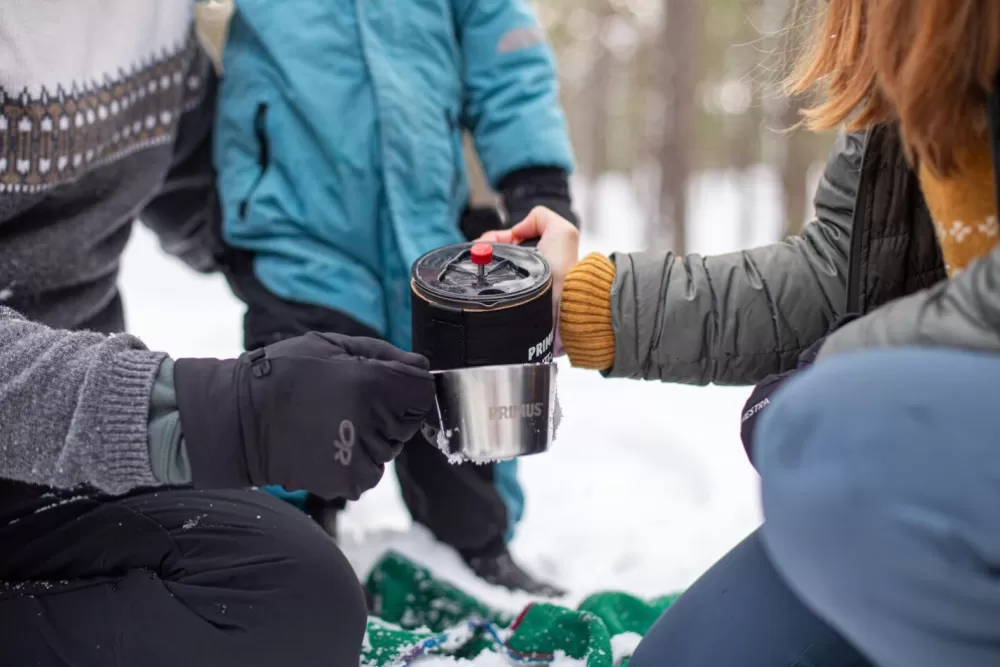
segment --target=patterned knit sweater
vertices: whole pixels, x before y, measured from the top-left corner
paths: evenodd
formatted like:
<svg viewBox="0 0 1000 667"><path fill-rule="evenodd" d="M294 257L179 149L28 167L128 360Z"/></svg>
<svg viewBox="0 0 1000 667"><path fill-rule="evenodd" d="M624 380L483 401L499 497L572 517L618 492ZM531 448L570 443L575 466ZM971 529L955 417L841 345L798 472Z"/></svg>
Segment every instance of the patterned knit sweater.
<svg viewBox="0 0 1000 667"><path fill-rule="evenodd" d="M921 187L936 227L938 239L948 275L954 277L976 260L988 254L1000 241L989 143L984 140L958 153L956 174L948 178L937 177L926 168L919 169ZM614 362L615 342L611 319L611 290L615 275L615 264L605 256L595 253L584 258L568 274L563 291L560 318L560 332L563 346L574 366L599 370L611 368Z"/></svg>
<svg viewBox="0 0 1000 667"><path fill-rule="evenodd" d="M0 3L0 302L34 320L62 328L74 328L92 319L114 299L119 259L139 212L171 249L205 270L210 262L193 247L204 225L204 210L181 210L176 195L153 200L172 171L185 170L183 188L211 188L211 180L198 180L193 165L209 155L198 156L199 142L207 143L210 117L203 112L209 63L193 34L193 0L5 0Z"/></svg>
<svg viewBox="0 0 1000 667"><path fill-rule="evenodd" d="M3 0L0 4L0 524L25 509L25 502L48 487L59 489L94 488L113 493L161 483L152 454L154 421L177 417L171 396L158 402L153 390L166 355L150 351L133 336L68 332L92 323L116 302L119 260L137 216L159 235L164 247L200 270L211 270L215 254L210 220L216 210L210 148L215 76L193 32L193 0ZM120 326L113 317L103 322L108 327Z"/></svg>

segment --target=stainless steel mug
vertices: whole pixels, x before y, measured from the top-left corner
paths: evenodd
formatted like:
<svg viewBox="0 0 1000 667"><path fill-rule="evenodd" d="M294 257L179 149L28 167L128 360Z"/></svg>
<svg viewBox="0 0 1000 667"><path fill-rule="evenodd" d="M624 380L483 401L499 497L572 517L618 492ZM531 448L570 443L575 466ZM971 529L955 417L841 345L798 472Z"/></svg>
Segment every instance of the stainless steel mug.
<svg viewBox="0 0 1000 667"><path fill-rule="evenodd" d="M479 462L499 461L546 451L553 441L560 416L556 392L557 366L553 363L477 367L434 372L440 430L433 434L442 450L457 459Z"/></svg>
<svg viewBox="0 0 1000 667"><path fill-rule="evenodd" d="M544 258L534 250L512 245L480 243L463 243L437 249L419 258L411 270L411 287L413 350L427 357L435 373L441 430L429 424L423 433L453 457L482 462L499 460L546 451L553 438L556 417L553 315L551 270Z"/></svg>

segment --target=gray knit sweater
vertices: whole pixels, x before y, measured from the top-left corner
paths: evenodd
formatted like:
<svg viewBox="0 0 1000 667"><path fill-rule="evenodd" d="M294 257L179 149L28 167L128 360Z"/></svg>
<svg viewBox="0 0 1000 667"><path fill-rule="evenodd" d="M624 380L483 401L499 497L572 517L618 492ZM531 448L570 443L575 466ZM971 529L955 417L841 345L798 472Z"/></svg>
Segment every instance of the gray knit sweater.
<svg viewBox="0 0 1000 667"><path fill-rule="evenodd" d="M110 493L121 493L137 486L160 484L152 472L148 442L151 392L165 354L147 350L137 338L127 335L107 336L90 332L74 333L57 330L24 319L12 310L0 306L0 452L0 469L4 478L58 488L71 488L87 484Z"/></svg>
<svg viewBox="0 0 1000 667"><path fill-rule="evenodd" d="M116 303L119 260L134 221L140 218L159 235L164 247L202 272L212 270L215 247L210 222L216 208L210 148L215 76L192 31L193 2L178 0L77 0L67 3L0 2L0 485L23 482L61 489L85 486L116 494L136 487L183 480L183 457L172 388L172 364L163 353L149 351L134 336L68 332L93 325Z"/></svg>

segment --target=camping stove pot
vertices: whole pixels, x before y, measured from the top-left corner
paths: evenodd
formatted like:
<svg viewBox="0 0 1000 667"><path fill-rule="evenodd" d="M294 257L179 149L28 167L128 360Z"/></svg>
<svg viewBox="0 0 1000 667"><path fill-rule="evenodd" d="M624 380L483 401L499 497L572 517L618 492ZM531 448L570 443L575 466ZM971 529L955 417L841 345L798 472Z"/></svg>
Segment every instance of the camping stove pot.
<svg viewBox="0 0 1000 667"><path fill-rule="evenodd" d="M554 437L558 408L555 390L556 367L553 361L553 308L551 271L546 261L534 251L516 246L466 243L438 249L418 259L412 271L413 350L427 357L434 372L438 411L435 425L425 425L424 435L447 453L461 459L481 462L502 460L546 451Z"/></svg>
<svg viewBox="0 0 1000 667"><path fill-rule="evenodd" d="M544 258L534 250L506 244L464 243L444 247L427 253L416 261L411 271L412 350L427 357L433 370L447 370L485 366L551 362L553 350L553 306L551 269Z"/></svg>

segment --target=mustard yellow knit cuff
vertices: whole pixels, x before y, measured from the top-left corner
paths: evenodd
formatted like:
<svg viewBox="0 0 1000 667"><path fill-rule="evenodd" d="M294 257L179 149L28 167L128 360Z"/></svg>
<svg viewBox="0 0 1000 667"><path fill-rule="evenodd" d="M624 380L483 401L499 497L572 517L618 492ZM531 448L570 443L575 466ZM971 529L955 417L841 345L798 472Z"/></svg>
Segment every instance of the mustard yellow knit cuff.
<svg viewBox="0 0 1000 667"><path fill-rule="evenodd" d="M615 343L611 317L611 290L616 271L614 264L604 255L592 253L579 262L567 275L562 292L560 311L560 333L562 344L573 366L587 369L604 370L614 365Z"/></svg>

